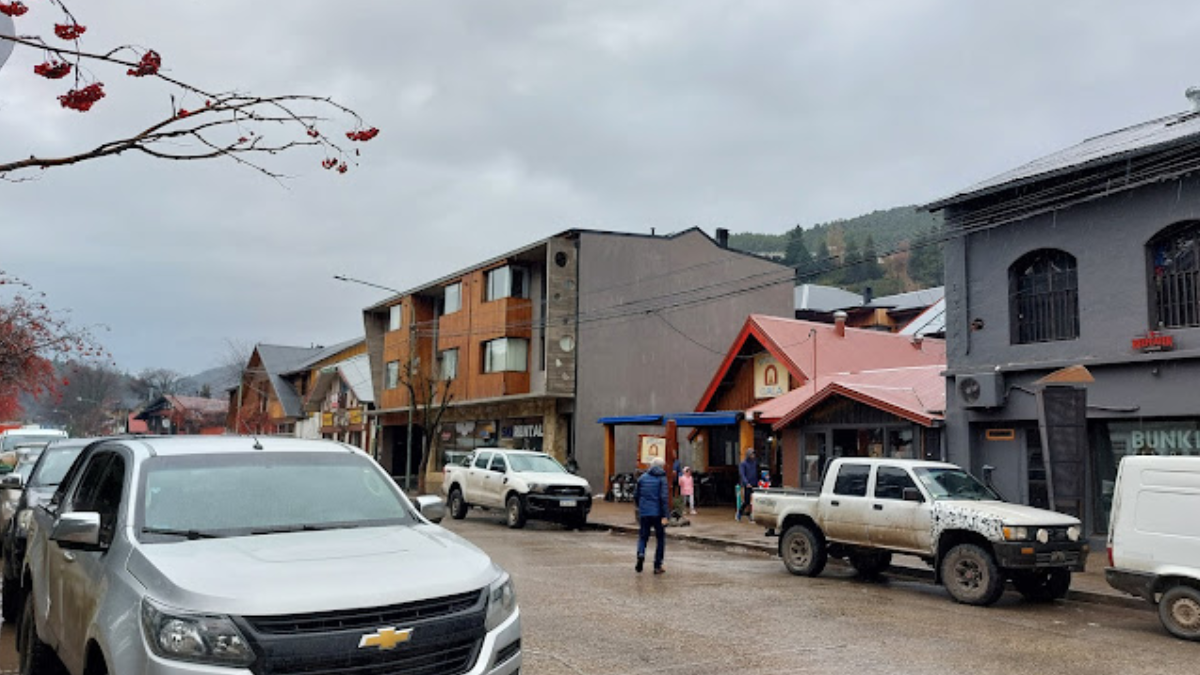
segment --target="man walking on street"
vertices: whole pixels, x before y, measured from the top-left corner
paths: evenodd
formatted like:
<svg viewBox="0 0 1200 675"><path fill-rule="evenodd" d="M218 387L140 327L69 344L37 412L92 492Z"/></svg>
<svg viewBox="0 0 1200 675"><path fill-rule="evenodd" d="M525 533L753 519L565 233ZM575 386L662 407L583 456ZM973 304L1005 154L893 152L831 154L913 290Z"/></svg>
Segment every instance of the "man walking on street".
<svg viewBox="0 0 1200 675"><path fill-rule="evenodd" d="M669 510L668 488L663 458L655 457L651 463L651 468L638 479L634 494L639 522L639 532L635 570L640 573L643 569L646 547L652 527L654 531L656 540L656 547L654 563L654 574L661 574L665 572L663 566L665 547L665 527Z"/></svg>
<svg viewBox="0 0 1200 675"><path fill-rule="evenodd" d="M757 482L758 469L754 449L750 448L746 453L745 458L739 466L739 484L742 490L742 498L741 507L737 514L737 520L740 521L743 514L750 512L751 502L751 494Z"/></svg>

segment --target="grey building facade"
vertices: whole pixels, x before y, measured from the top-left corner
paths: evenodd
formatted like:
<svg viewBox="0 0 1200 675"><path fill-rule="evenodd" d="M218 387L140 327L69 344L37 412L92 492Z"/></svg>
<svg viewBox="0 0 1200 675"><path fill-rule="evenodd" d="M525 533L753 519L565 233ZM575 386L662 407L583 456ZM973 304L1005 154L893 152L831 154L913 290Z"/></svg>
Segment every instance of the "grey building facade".
<svg viewBox="0 0 1200 675"><path fill-rule="evenodd" d="M1045 506L1055 491L1054 508L1078 513L1095 535L1106 532L1117 465L1128 454L1200 454L1200 242L1200 113L1189 111L1088 140L927 206L946 214L947 458L991 477L995 485L1009 500ZM1046 388L1043 378L1070 366L1084 366L1094 382ZM1076 428L1056 437L1055 426Z"/></svg>

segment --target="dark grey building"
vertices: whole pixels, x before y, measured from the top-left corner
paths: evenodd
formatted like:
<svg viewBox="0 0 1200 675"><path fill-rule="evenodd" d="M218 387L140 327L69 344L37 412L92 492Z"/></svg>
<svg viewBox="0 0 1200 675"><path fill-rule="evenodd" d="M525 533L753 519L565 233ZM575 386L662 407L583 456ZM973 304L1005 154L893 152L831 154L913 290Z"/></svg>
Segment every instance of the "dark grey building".
<svg viewBox="0 0 1200 675"><path fill-rule="evenodd" d="M946 248L947 434L949 459L983 473L988 465L995 484L1008 499L1077 512L1095 534L1106 531L1117 464L1125 454L1200 454L1200 244L1200 106L1197 111L1176 114L1091 139L974 186L924 208L945 211L948 240ZM1046 388L1039 380L1068 366L1084 366L1095 381L1085 385Z"/></svg>

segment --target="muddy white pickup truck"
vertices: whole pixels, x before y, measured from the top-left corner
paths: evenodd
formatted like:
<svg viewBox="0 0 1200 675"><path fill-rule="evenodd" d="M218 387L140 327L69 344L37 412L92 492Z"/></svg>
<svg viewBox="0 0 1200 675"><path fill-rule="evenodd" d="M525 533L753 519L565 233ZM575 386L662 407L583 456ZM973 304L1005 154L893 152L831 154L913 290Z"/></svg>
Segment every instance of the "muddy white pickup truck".
<svg viewBox="0 0 1200 675"><path fill-rule="evenodd" d="M588 480L570 473L552 457L542 452L479 447L459 465L446 465L442 489L446 496L450 515L455 519L463 519L471 508L504 510L507 526L520 529L531 518L560 522L570 527L583 527L593 503Z"/></svg>
<svg viewBox="0 0 1200 675"><path fill-rule="evenodd" d="M861 575L879 574L890 565L893 553L919 556L934 569L935 577L959 603L988 606L1000 598L1008 580L1029 600L1046 601L1064 597L1070 587L1071 571L1083 571L1088 550L1079 519L1055 512L1004 502L994 491L957 466L938 462L858 458L835 459L828 470L819 494L783 489L756 490L752 498L753 521L780 536L779 553L790 573L814 577L822 571L829 557L846 558Z"/></svg>

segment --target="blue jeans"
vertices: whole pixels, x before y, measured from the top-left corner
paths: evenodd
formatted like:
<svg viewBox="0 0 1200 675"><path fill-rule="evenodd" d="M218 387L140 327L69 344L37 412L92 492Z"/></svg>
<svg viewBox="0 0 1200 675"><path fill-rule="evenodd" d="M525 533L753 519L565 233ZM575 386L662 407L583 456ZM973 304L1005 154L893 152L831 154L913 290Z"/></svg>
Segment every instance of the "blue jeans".
<svg viewBox="0 0 1200 675"><path fill-rule="evenodd" d="M655 531L656 546L654 564L654 568L661 568L663 564L665 545L665 529L660 516L639 516L640 525L637 550L637 558L644 558L646 546L649 539L651 528Z"/></svg>

